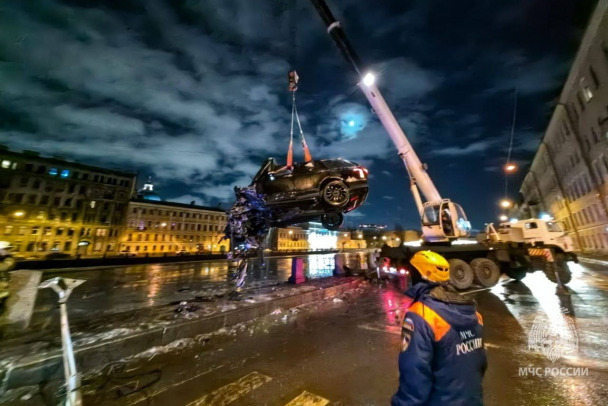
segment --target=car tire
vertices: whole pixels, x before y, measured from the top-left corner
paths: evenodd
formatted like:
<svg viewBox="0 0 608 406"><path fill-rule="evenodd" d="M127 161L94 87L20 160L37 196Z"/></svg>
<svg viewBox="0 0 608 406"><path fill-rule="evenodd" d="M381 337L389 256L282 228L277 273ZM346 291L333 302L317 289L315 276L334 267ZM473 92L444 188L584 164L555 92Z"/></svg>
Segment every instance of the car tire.
<svg viewBox="0 0 608 406"><path fill-rule="evenodd" d="M350 196L350 192L347 185L341 180L336 180L328 181L323 187L321 191L322 198L324 202L330 206L335 207L343 207L349 202Z"/></svg>
<svg viewBox="0 0 608 406"><path fill-rule="evenodd" d="M321 216L321 222L324 228L328 230L338 230L342 226L344 219L343 213L329 213Z"/></svg>

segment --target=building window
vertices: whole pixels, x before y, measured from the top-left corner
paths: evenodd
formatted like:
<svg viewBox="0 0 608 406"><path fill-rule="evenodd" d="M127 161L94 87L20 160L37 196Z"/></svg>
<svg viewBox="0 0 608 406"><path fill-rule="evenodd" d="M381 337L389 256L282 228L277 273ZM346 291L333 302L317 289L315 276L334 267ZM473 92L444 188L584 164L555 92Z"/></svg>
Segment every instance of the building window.
<svg viewBox="0 0 608 406"><path fill-rule="evenodd" d="M40 227L38 226L34 226L31 231L31 235L37 235Z"/></svg>
<svg viewBox="0 0 608 406"><path fill-rule="evenodd" d="M132 234L128 234L127 241L132 241Z"/></svg>
<svg viewBox="0 0 608 406"><path fill-rule="evenodd" d="M45 227L44 230L44 234L45 236L49 236L52 235L52 227Z"/></svg>
<svg viewBox="0 0 608 406"><path fill-rule="evenodd" d="M95 236L106 236L107 234L107 229L102 228L98 228L97 227Z"/></svg>
<svg viewBox="0 0 608 406"><path fill-rule="evenodd" d="M7 160L2 160L1 163L1 167L5 169L9 169L11 164L11 161Z"/></svg>
<svg viewBox="0 0 608 406"><path fill-rule="evenodd" d="M91 201L90 202L90 208L95 208L96 203L97 202L93 200Z"/></svg>
<svg viewBox="0 0 608 406"><path fill-rule="evenodd" d="M140 246L136 246L135 249L135 251L140 251Z"/></svg>
<svg viewBox="0 0 608 406"><path fill-rule="evenodd" d="M41 197L40 204L41 205L47 205L49 201L49 197L48 195L44 195Z"/></svg>
<svg viewBox="0 0 608 406"><path fill-rule="evenodd" d="M58 172L57 168L51 167L53 168L50 168L48 173L52 176L56 176L58 173Z"/></svg>
<svg viewBox="0 0 608 406"><path fill-rule="evenodd" d="M72 242L70 241L66 241L64 245L64 251L70 251L71 249Z"/></svg>
<svg viewBox="0 0 608 406"><path fill-rule="evenodd" d="M8 235L12 234L13 228L13 226L12 225L8 225L6 226L5 227L4 234L7 235Z"/></svg>
<svg viewBox="0 0 608 406"><path fill-rule="evenodd" d="M56 229L56 235L59 236L63 234L64 228L60 227Z"/></svg>
<svg viewBox="0 0 608 406"><path fill-rule="evenodd" d="M25 226L20 226L19 228L18 235L25 235L26 233L26 231L27 227Z"/></svg>
<svg viewBox="0 0 608 406"><path fill-rule="evenodd" d="M67 232L67 236L73 236L75 232L75 229L73 228L69 228Z"/></svg>
<svg viewBox="0 0 608 406"><path fill-rule="evenodd" d="M61 178L68 178L70 173L69 170L65 169L63 170L61 170L60 175Z"/></svg>
<svg viewBox="0 0 608 406"><path fill-rule="evenodd" d="M29 242L26 247L26 251L28 252L32 252L34 251L35 243L33 242Z"/></svg>

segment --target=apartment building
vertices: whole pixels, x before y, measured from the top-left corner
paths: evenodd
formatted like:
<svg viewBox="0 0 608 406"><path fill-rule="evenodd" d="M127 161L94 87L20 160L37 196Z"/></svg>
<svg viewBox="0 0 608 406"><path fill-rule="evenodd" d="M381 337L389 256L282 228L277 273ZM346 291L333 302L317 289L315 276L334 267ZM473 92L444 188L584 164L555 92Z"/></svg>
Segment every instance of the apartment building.
<svg viewBox="0 0 608 406"><path fill-rule="evenodd" d="M207 207L197 205L163 201L151 197L156 195L140 193L139 197L129 202L126 223L126 228L120 243L122 253L130 253L138 255L166 254L171 255L178 253L214 253L227 252L230 248L229 240L220 241L224 235L224 231L227 221L227 215L223 209ZM148 183L143 190L152 191Z"/></svg>
<svg viewBox="0 0 608 406"><path fill-rule="evenodd" d="M542 141L520 189L524 202L522 206L523 215L537 217L543 214L561 221L572 238L578 250L584 252L608 254L608 0L600 0L592 16Z"/></svg>
<svg viewBox="0 0 608 406"><path fill-rule="evenodd" d="M135 184L135 174L68 161L59 157L44 157L33 151L15 152L0 144L0 240L10 242L17 257L40 258L54 252L62 252L72 255L100 255L117 253L119 240L126 214L127 206Z"/></svg>

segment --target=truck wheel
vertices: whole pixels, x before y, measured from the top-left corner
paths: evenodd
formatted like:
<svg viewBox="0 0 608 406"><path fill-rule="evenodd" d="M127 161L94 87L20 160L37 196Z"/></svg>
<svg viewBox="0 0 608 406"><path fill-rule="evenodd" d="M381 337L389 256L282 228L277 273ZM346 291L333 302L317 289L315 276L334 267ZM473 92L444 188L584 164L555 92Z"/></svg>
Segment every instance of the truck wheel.
<svg viewBox="0 0 608 406"><path fill-rule="evenodd" d="M562 284L566 284L570 282L572 278L571 272L566 262L559 262L551 263L547 262L544 268L544 272L548 279L553 283L557 283L557 278L556 280L555 272L557 272L559 276L560 280ZM555 269L552 267L555 266Z"/></svg>
<svg viewBox="0 0 608 406"><path fill-rule="evenodd" d="M334 180L329 182L323 187L322 191L322 195L324 202L330 206L335 207L342 207L346 205L349 201L350 197L350 192L347 185L343 181L339 180Z"/></svg>
<svg viewBox="0 0 608 406"><path fill-rule="evenodd" d="M471 268L465 261L458 259L449 259L450 273L450 282L455 288L460 289L466 289L471 286L474 278L473 270Z"/></svg>
<svg viewBox="0 0 608 406"><path fill-rule="evenodd" d="M490 287L496 285L499 279L500 275L500 271L498 267L494 262L489 259L485 258L477 258L471 261L470 265L474 273L475 278L476 282L485 287Z"/></svg>
<svg viewBox="0 0 608 406"><path fill-rule="evenodd" d="M5 258L0 261L0 272L7 272L11 271L15 268L16 262L15 258L9 255L10 256L3 257Z"/></svg>

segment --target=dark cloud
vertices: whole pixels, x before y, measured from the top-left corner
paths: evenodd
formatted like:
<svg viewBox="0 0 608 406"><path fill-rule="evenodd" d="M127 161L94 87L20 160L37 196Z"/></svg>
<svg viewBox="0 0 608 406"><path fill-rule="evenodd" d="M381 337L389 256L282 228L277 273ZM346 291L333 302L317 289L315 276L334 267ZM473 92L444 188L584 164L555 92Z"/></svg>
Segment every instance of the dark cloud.
<svg viewBox="0 0 608 406"><path fill-rule="evenodd" d="M54 1L50 0L8 0L0 2L0 142L14 149L34 149L49 154L58 154L88 163L135 170L154 177L165 198L211 204L230 201L233 185L247 184L266 155L284 158L289 136L290 98L286 90L286 73L294 62L302 80L298 96L304 130L314 157L341 156L367 165L376 176L369 180L372 190L367 207L348 216L369 222L392 223L387 205L393 200L407 203L398 211L404 225L415 228L417 221L402 163L356 85L356 78L339 56L308 1L293 2L297 42L290 43L289 1L193 0ZM443 2L440 6L424 0L403 2L342 0L330 2L361 55L378 72L379 86L423 160L428 159L433 177L444 196L460 201L479 225L494 215L495 207L488 207L502 192L502 182L490 168L498 168L506 157L515 87L520 96L513 158L524 163L534 151L571 60L592 1L571 2L567 0L472 1L465 6L457 2ZM469 190L470 174L476 173L476 182Z"/></svg>

